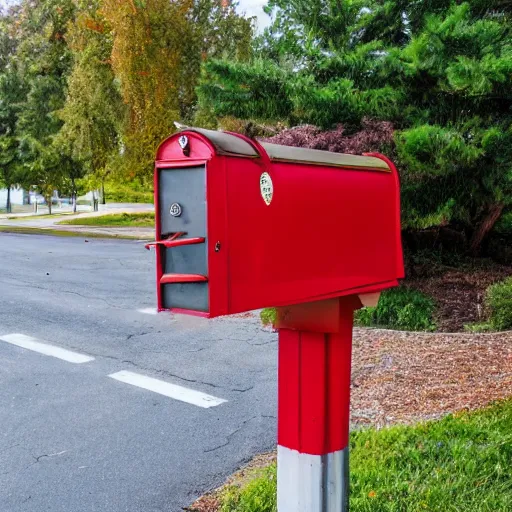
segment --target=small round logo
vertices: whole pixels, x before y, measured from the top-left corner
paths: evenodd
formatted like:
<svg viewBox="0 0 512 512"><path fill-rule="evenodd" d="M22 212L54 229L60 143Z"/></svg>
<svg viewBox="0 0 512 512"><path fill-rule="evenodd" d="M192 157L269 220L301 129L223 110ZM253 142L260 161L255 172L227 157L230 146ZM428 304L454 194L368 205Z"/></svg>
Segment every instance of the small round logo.
<svg viewBox="0 0 512 512"><path fill-rule="evenodd" d="M267 206L271 204L273 196L273 184L272 180L270 176L267 172L263 172L260 178L260 188L261 194Z"/></svg>
<svg viewBox="0 0 512 512"><path fill-rule="evenodd" d="M187 136L185 135L183 135L179 137L178 142L182 150L186 150L188 148L189 144L189 140Z"/></svg>
<svg viewBox="0 0 512 512"><path fill-rule="evenodd" d="M182 208L180 204L178 203L173 203L170 208L170 215L174 217L178 217L181 216L182 212Z"/></svg>

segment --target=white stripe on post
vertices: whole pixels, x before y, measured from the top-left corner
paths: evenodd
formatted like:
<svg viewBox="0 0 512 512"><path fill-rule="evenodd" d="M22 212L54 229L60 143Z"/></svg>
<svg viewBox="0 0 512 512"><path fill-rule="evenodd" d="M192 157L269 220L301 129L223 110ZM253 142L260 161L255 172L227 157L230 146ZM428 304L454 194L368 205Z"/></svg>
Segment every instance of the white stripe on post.
<svg viewBox="0 0 512 512"><path fill-rule="evenodd" d="M346 479L346 465L348 461L348 449L339 451L325 455L316 455L304 454L282 446L278 446L278 512L341 512L345 510L345 505L348 501L348 483Z"/></svg>

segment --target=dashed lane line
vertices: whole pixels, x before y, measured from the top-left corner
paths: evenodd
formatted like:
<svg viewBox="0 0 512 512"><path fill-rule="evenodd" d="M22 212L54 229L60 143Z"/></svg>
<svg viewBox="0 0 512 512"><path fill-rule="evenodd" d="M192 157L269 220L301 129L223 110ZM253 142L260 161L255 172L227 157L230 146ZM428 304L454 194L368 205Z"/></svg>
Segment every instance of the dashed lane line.
<svg viewBox="0 0 512 512"><path fill-rule="evenodd" d="M157 315L158 313L157 309L155 308L142 308L144 309L139 309L137 310L139 313L151 315Z"/></svg>
<svg viewBox="0 0 512 512"><path fill-rule="evenodd" d="M215 407L227 402L227 400L206 394L202 392L143 375L128 371L121 371L108 375L112 379L157 393L176 400L200 407L205 409ZM71 363L80 364L94 361L94 357L64 349L39 340L33 337L18 333L13 333L0 336L0 341L2 341L21 348L57 358Z"/></svg>
<svg viewBox="0 0 512 512"><path fill-rule="evenodd" d="M87 355L74 352L40 341L33 337L18 333L9 334L0 336L0 340L13 345L49 356L51 356L75 364L81 364L93 361L95 358Z"/></svg>
<svg viewBox="0 0 512 512"><path fill-rule="evenodd" d="M128 371L121 371L108 376L121 382L142 388L168 397L180 401L194 405L203 408L211 408L227 402L226 400L219 398L194 390L167 382L156 379L140 374Z"/></svg>

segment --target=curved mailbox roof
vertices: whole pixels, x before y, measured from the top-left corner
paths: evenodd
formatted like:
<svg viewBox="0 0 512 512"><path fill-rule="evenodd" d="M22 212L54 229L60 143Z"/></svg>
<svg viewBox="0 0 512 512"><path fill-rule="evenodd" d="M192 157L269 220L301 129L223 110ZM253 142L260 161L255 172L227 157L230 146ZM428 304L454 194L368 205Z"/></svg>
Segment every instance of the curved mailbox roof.
<svg viewBox="0 0 512 512"><path fill-rule="evenodd" d="M182 131L190 131L198 133L209 139L214 146L218 154L226 154L247 156L256 157L259 155L254 148L246 141L229 133L218 131L196 128L191 128L187 127Z"/></svg>
<svg viewBox="0 0 512 512"><path fill-rule="evenodd" d="M364 156L336 153L332 152L286 146L268 143L261 143L271 160L278 161L342 167L355 168L368 168L385 171L390 171L388 164L379 158L368 156ZM218 154L231 155L238 155L250 157L257 157L258 153L247 141L232 134L224 132L195 128L187 128L182 131L189 131L196 132L208 138L215 147Z"/></svg>

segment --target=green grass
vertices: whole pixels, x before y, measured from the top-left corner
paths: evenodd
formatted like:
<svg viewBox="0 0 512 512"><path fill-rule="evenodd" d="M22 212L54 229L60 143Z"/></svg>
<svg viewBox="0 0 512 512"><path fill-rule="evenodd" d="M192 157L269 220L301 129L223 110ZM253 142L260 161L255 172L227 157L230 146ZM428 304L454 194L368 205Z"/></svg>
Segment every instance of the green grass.
<svg viewBox="0 0 512 512"><path fill-rule="evenodd" d="M8 220L31 220L45 218L51 218L67 216L72 215L77 215L82 212L79 212L75 213L71 212L67 212L63 213L52 213L51 215L47 213L38 215L23 216L19 216L9 217Z"/></svg>
<svg viewBox="0 0 512 512"><path fill-rule="evenodd" d="M272 512L277 511L277 498L276 493L277 473L275 463L264 470L256 470L253 474L258 476L247 483L242 490L236 486L230 486L224 492L222 498L223 503L219 512Z"/></svg>
<svg viewBox="0 0 512 512"><path fill-rule="evenodd" d="M121 235L105 233L98 233L79 231L62 230L54 229L38 228L15 226L0 226L0 232L16 234L39 235L63 237L101 238L108 238L132 240L140 239L140 237L125 235Z"/></svg>
<svg viewBox="0 0 512 512"><path fill-rule="evenodd" d="M145 212L143 213L132 213L112 214L93 217L86 217L62 221L58 224L69 225L92 226L119 227L154 227L155 217L154 212Z"/></svg>
<svg viewBox="0 0 512 512"><path fill-rule="evenodd" d="M472 413L463 412L448 416L441 420L410 426L399 426L380 430L370 429L351 433L351 483L350 512L510 512L512 508L512 399ZM222 512L276 512L276 488L275 465L242 488L232 486L225 490L222 499Z"/></svg>
<svg viewBox="0 0 512 512"><path fill-rule="evenodd" d="M390 328L399 330L420 331L433 331L436 327L434 320L434 314L436 307L435 301L430 297L416 290L401 286L403 287L395 288L383 292L378 305L376 308L364 308L356 312L355 317L356 324L362 326Z"/></svg>

